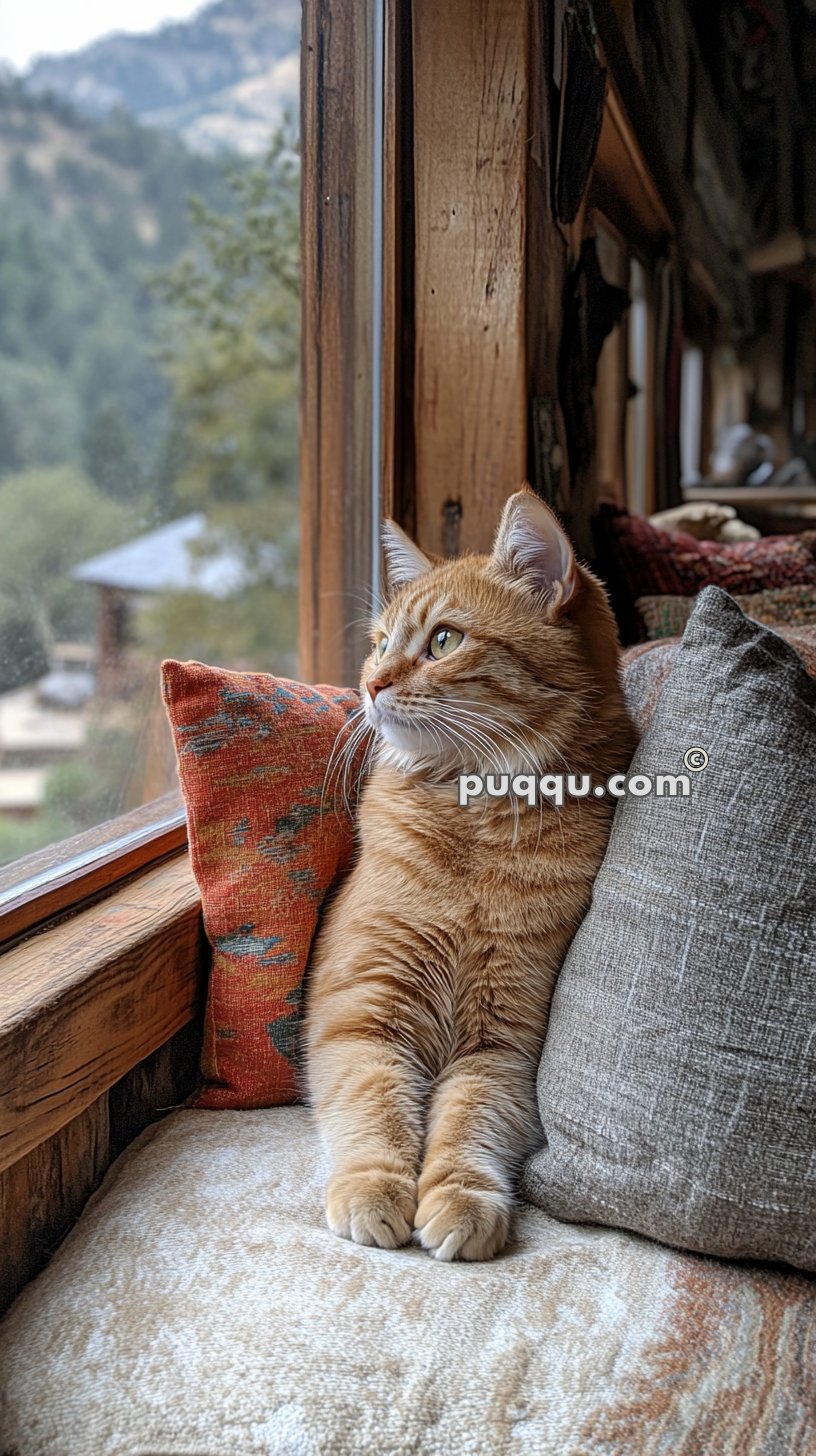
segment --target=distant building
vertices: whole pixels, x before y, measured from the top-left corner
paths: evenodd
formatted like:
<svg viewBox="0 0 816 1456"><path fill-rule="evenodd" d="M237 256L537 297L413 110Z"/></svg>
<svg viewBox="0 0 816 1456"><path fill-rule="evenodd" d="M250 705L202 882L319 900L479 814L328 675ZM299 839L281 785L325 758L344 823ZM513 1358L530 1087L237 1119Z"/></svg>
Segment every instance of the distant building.
<svg viewBox="0 0 816 1456"><path fill-rule="evenodd" d="M121 692L127 682L127 650L134 643L133 614L140 598L165 592L196 593L223 601L245 590L254 581L242 551L228 543L221 545L202 513L192 513L79 564L72 573L74 579L99 588L98 666L100 694L105 697ZM266 575L278 565L280 557L275 546L263 545L258 549L258 571Z"/></svg>
<svg viewBox="0 0 816 1456"><path fill-rule="evenodd" d="M49 770L53 765L78 757L86 746L89 717L85 701L77 702L55 701L40 691L43 685L70 671L75 659L82 662L86 676L92 678L88 664L88 649L69 644L62 644L55 649L52 669L46 678L0 695L0 815L22 817L34 816L42 804Z"/></svg>

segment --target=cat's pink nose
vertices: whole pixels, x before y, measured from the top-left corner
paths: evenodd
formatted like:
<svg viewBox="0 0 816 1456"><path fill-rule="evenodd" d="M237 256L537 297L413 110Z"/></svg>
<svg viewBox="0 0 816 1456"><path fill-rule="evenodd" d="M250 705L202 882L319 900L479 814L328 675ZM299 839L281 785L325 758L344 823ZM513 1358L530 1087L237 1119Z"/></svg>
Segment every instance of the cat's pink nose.
<svg viewBox="0 0 816 1456"><path fill-rule="evenodd" d="M379 692L390 685L390 680L386 680L373 676L366 681L366 689L373 703Z"/></svg>

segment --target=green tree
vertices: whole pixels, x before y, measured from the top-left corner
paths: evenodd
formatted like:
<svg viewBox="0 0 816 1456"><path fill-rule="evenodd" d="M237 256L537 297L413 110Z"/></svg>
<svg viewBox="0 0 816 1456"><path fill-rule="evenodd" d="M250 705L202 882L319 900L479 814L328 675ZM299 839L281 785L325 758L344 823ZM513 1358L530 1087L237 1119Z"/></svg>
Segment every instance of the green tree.
<svg viewBox="0 0 816 1456"><path fill-rule="evenodd" d="M115 400L108 399L101 402L87 424L82 439L83 464L88 475L104 494L114 500L130 503L144 491L144 481L141 466L134 444L131 430L120 406Z"/></svg>
<svg viewBox="0 0 816 1456"><path fill-rule="evenodd" d="M19 820L13 817L0 815L0 866L4 865L67 837L72 831L70 822L62 814L50 812L40 813L28 820Z"/></svg>
<svg viewBox="0 0 816 1456"><path fill-rule="evenodd" d="M231 171L235 209L225 217L198 203L192 209L198 243L197 252L157 282L157 290L169 309L164 360L174 387L175 420L184 442L183 460L173 489L178 509L203 509L212 533L213 550L226 543L243 553L251 586L231 603L210 604L174 597L159 602L151 617L157 648L170 654L188 650L190 628L194 628L198 654L226 663L241 660L258 668L294 669L298 467L299 263L299 162L291 126L276 135L264 161ZM266 542L276 546L275 562L262 549Z"/></svg>
<svg viewBox="0 0 816 1456"><path fill-rule="evenodd" d="M14 413L0 394L0 474L18 469L22 465L18 425Z"/></svg>
<svg viewBox="0 0 816 1456"><path fill-rule="evenodd" d="M83 442L99 409L115 402L133 436L146 480L168 427L170 389L157 357L158 308L146 285L155 269L172 265L191 242L192 226L186 198L195 191L215 210L230 208L233 197L224 180L224 160L197 156L176 138L142 126L123 112L102 120L87 119L53 98L29 95L18 82L0 78L0 170L0 408L0 475L27 467L81 462ZM33 148L47 137L48 169L44 170L42 147Z"/></svg>
<svg viewBox="0 0 816 1456"><path fill-rule="evenodd" d="M133 531L132 516L120 505L105 498L82 473L71 467L33 469L5 477L0 483L0 623L11 619L25 625L29 640L33 639L46 655L56 639L91 640L94 628L94 605L92 589L71 579L71 568L84 559L126 539Z"/></svg>

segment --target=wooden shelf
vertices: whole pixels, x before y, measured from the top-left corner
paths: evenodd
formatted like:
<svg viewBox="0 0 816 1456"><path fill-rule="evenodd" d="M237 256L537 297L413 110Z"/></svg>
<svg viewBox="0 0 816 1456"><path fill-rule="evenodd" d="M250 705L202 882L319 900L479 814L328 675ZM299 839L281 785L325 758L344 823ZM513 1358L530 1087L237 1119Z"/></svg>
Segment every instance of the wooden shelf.
<svg viewBox="0 0 816 1456"><path fill-rule="evenodd" d="M816 504L816 486L787 487L783 486L733 486L713 484L683 487L683 499L687 502L707 501L751 508L768 506Z"/></svg>

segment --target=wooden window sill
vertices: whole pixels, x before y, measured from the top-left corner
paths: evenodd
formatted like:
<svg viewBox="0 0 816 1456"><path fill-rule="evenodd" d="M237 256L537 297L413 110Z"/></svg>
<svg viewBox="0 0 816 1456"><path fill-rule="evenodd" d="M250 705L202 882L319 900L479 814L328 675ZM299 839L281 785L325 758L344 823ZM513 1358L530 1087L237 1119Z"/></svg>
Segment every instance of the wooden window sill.
<svg viewBox="0 0 816 1456"><path fill-rule="evenodd" d="M134 1066L162 1046L197 1014L206 959L199 894L185 853L148 870L102 900L6 951L0 959L0 1173L77 1117Z"/></svg>
<svg viewBox="0 0 816 1456"><path fill-rule="evenodd" d="M128 814L0 868L0 944L8 944L41 924L118 885L135 873L185 848L187 841L186 819L179 791L174 791Z"/></svg>

